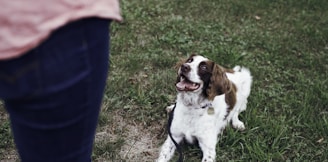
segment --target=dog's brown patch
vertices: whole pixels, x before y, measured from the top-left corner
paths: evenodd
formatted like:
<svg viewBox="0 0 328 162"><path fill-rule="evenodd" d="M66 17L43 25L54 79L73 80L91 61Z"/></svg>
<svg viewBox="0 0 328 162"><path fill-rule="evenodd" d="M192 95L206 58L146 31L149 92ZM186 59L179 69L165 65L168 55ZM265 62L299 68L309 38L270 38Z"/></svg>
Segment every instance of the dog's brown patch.
<svg viewBox="0 0 328 162"><path fill-rule="evenodd" d="M206 90L205 89L208 98L209 100L213 100L215 96L224 94L226 95L225 98L226 102L229 106L230 111L234 106L236 102L236 87L227 77L225 73L228 72L233 72L233 70L229 70L222 67L210 61L209 65L210 64L212 64L212 68L211 77Z"/></svg>

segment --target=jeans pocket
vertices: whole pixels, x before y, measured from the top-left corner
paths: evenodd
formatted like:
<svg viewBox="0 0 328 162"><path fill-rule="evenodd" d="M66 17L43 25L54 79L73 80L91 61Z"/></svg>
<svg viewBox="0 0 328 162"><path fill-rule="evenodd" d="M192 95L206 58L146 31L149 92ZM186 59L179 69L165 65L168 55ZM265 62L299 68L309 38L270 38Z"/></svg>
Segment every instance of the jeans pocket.
<svg viewBox="0 0 328 162"><path fill-rule="evenodd" d="M67 88L82 80L85 80L91 71L90 66L88 48L88 40L84 37L83 27L68 26L55 33L55 36L48 40L39 50L41 54L42 61L40 70L41 72L42 79L41 81L44 93L53 93Z"/></svg>
<svg viewBox="0 0 328 162"><path fill-rule="evenodd" d="M11 99L21 97L27 97L35 94L39 92L41 88L38 81L40 77L38 69L40 65L34 54L28 54L19 58L6 61L0 61L0 98L5 99Z"/></svg>
<svg viewBox="0 0 328 162"><path fill-rule="evenodd" d="M78 21L69 24L55 31L47 40L31 51L19 58L7 61L0 61L0 98L6 99L27 98L35 96L45 95L58 92L67 88L82 80L86 81L86 78L89 74L91 70L90 66L88 46L89 41L84 34L83 21Z"/></svg>

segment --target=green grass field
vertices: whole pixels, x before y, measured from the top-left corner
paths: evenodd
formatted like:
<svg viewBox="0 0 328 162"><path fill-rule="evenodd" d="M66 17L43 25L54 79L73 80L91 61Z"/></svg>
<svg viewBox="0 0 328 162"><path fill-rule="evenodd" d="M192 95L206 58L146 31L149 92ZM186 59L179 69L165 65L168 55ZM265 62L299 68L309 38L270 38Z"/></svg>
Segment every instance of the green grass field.
<svg viewBox="0 0 328 162"><path fill-rule="evenodd" d="M230 69L235 65L242 65L250 68L254 80L247 110L241 114L241 120L245 122L246 130L241 133L229 127L223 133L217 146L217 161L315 161L322 162L328 160L328 0L292 0L288 1L278 0L273 1L267 0L183 0L170 1L154 0L150 1L140 0L122 0L121 5L124 21L120 23L113 23L111 27L111 65L101 114L99 122L93 156L94 161L154 161L158 154L159 148L167 136L166 129L167 114L164 107L174 102L176 93L174 84L176 78L175 63L182 58L186 58L193 53L201 54ZM10 133L9 122L3 108L0 111L0 161L16 160L13 140ZM200 161L202 155L200 149L195 146L184 146L185 161Z"/></svg>

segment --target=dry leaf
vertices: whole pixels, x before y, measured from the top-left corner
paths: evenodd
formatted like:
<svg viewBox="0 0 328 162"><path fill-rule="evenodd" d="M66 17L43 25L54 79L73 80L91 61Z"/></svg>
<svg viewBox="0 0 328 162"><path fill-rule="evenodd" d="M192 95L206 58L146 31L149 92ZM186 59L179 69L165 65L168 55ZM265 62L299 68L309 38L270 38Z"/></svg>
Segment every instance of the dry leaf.
<svg viewBox="0 0 328 162"><path fill-rule="evenodd" d="M317 143L322 143L324 140L324 138L322 138L318 140Z"/></svg>

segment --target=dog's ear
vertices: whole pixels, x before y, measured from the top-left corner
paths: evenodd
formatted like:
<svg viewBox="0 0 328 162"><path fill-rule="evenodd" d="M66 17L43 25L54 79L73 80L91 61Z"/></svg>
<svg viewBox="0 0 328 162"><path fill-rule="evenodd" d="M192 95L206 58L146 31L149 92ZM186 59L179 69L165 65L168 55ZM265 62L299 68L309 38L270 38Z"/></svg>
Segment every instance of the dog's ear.
<svg viewBox="0 0 328 162"><path fill-rule="evenodd" d="M213 62L212 71L212 73L207 90L206 91L207 94L209 99L212 100L213 100L215 96L223 94L227 91L227 86L225 72L224 74L223 68Z"/></svg>
<svg viewBox="0 0 328 162"><path fill-rule="evenodd" d="M236 101L236 88L234 84L228 79L225 72L226 72L226 69L216 64L214 64L212 70L212 75L210 79L209 85L206 91L209 100L212 100L216 97L215 96L224 94L227 96L225 96L227 104L232 108L235 105Z"/></svg>

